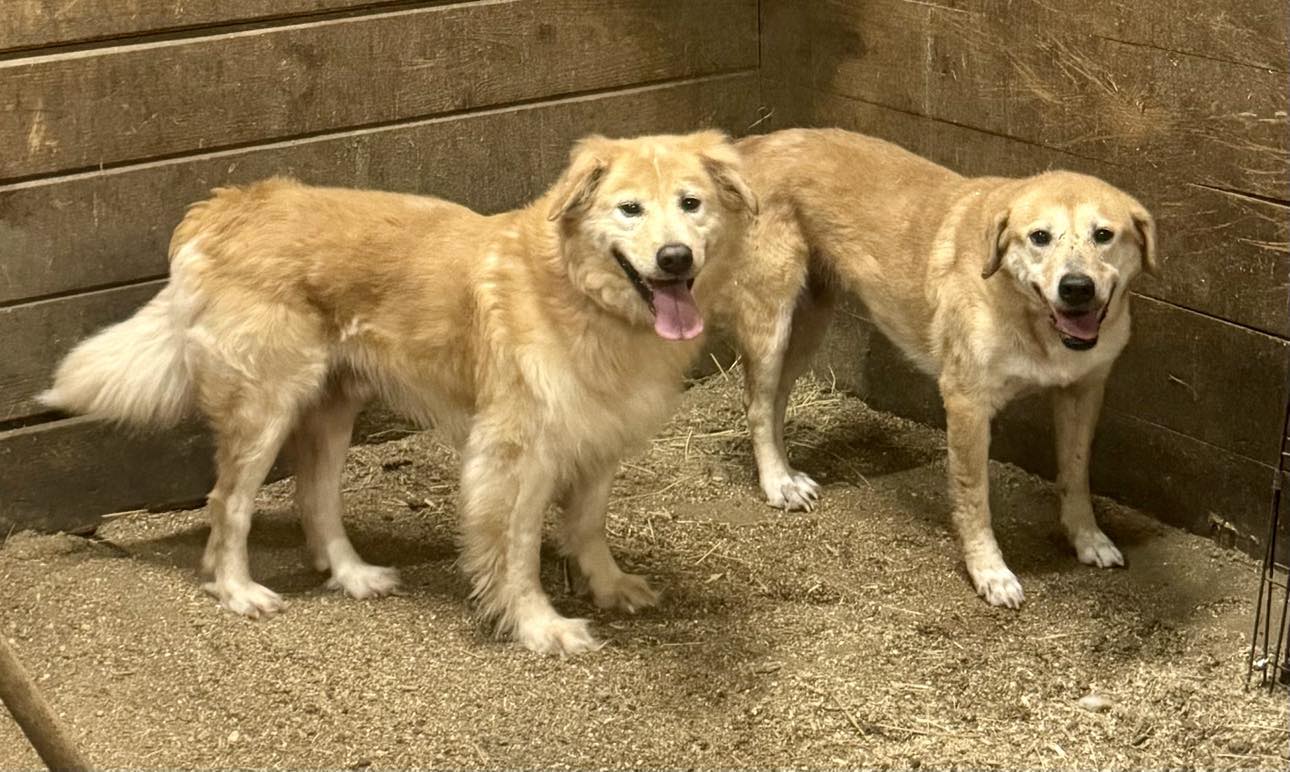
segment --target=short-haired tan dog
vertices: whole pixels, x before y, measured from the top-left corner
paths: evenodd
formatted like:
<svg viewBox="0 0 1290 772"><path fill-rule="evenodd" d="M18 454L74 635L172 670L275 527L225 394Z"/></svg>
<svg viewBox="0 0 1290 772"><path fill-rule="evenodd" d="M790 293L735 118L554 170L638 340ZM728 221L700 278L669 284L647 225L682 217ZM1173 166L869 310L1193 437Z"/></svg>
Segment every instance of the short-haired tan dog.
<svg viewBox="0 0 1290 772"><path fill-rule="evenodd" d="M635 611L658 598L644 578L621 572L606 543L603 524L612 479L620 458L645 442L669 415L700 342L703 322L695 296L719 279L726 252L737 248L756 202L741 176L739 156L723 134L706 133L619 140L591 137L576 146L568 168L549 193L525 208L489 217L428 197L305 186L285 179L222 190L192 207L172 237L170 283L135 316L82 343L62 362L45 403L67 410L134 424L169 424L196 408L210 423L217 443L217 482L208 500L212 529L203 559L208 591L234 612L253 617L278 612L283 601L248 573L247 539L255 494L284 444L294 455L298 504L314 566L331 572L331 584L358 598L387 594L398 584L395 570L369 565L356 554L342 526L341 473L355 415L377 395L406 415L442 430L462 451L461 499L463 563L482 611L534 652L577 653L596 646L585 620L564 618L553 608L539 582L539 546L544 512L552 501L563 504L562 548L584 575L596 605Z"/></svg>
<svg viewBox="0 0 1290 772"><path fill-rule="evenodd" d="M991 417L1018 393L1050 387L1054 396L1061 522L1081 562L1099 566L1123 565L1121 553L1095 523L1088 485L1089 453L1107 375L1129 336L1129 285L1140 271L1156 271L1154 219L1135 198L1095 178L1059 170L1023 179L965 178L887 142L840 130L788 130L740 141L747 176L762 205L734 290L721 301L742 348L747 376L747 409L761 484L771 504L790 509L811 509L819 491L815 481L789 467L783 440L784 411L793 382L806 367L830 317L835 288L860 296L878 328L924 371L937 378L947 415L948 469L954 520L975 589L991 604L1016 607L1024 598L1021 586L1004 561L992 531L988 499L988 453Z"/></svg>

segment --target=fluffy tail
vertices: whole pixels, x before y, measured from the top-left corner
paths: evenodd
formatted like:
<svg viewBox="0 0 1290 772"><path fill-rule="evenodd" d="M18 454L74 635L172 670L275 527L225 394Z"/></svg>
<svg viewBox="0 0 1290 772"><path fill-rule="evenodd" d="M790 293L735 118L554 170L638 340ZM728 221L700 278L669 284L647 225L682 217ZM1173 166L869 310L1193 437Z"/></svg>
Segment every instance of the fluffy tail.
<svg viewBox="0 0 1290 772"><path fill-rule="evenodd" d="M40 402L52 408L107 420L143 426L167 426L175 424L188 413L192 402L192 387L184 356L183 335L172 313L173 288L169 285L130 318L107 328L80 343L59 365L51 388L37 397Z"/></svg>

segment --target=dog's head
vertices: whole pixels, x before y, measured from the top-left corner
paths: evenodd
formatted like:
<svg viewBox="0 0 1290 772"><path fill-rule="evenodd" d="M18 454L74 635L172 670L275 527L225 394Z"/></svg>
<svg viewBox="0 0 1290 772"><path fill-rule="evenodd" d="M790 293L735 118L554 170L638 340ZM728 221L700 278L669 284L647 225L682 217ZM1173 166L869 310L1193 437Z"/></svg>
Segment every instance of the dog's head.
<svg viewBox="0 0 1290 772"><path fill-rule="evenodd" d="M1059 170L1018 181L987 227L987 257L982 276L987 279L1000 270L1019 286L1037 312L1049 315L1055 332L1067 348L1084 351L1096 345L1101 324L1117 295L1127 294L1129 282L1141 271L1158 274L1154 220L1144 207L1131 196L1094 177Z"/></svg>
<svg viewBox="0 0 1290 772"><path fill-rule="evenodd" d="M569 167L548 195L549 218L559 223L564 255L573 282L603 307L633 322L652 325L658 335L669 340L689 340L703 332L703 320L691 291L695 279L721 244L732 245L742 238L748 215L756 212L757 200L742 176L739 157L726 136L714 130L687 135L668 135L615 140L592 135L574 147Z"/></svg>

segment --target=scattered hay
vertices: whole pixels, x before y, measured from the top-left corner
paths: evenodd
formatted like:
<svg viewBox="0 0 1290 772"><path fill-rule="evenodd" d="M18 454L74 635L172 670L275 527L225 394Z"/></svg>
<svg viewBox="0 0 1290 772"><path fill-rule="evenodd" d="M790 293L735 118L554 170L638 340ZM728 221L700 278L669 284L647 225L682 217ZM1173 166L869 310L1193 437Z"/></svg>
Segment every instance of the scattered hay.
<svg viewBox="0 0 1290 772"><path fill-rule="evenodd" d="M323 577L304 566L289 481L268 486L261 495L251 550L254 574L292 602L282 617L254 624L224 614L199 590L195 567L207 532L200 512L128 515L103 525L99 542L15 533L0 550L0 625L98 766L420 766L913 766L1285 768L1289 737L1285 696L1242 691L1255 564L1106 500L1097 502L1100 519L1132 560L1126 570L1100 571L1079 566L1062 541L1049 485L1010 466L992 468L996 524L1003 549L1028 590L1021 612L988 608L975 597L947 528L942 434L871 410L815 379L794 394L787 436L795 463L826 483L822 507L807 515L766 508L756 483L741 405L739 373L719 369L688 392L685 411L618 476L608 522L611 542L625 568L648 574L665 595L660 607L635 616L602 612L563 591L557 555L544 560L544 583L565 613L589 616L607 648L573 660L540 659L489 636L468 614L465 583L455 567L457 459L444 445L423 434L351 451L345 479L350 530L360 552L404 572L405 596L358 603L322 589ZM0 768L36 765L14 725L0 720ZM1110 706L1099 714L1079 708L1080 697L1096 693Z"/></svg>

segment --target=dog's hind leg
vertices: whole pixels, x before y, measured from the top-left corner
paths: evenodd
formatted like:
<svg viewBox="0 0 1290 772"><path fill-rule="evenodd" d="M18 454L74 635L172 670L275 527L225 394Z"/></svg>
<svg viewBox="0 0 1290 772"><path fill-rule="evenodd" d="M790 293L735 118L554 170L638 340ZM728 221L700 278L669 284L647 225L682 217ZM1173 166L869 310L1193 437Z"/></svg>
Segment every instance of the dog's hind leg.
<svg viewBox="0 0 1290 772"><path fill-rule="evenodd" d="M198 404L211 425L216 443L216 483L208 501L211 529L201 567L214 577L202 587L229 610L253 618L272 614L284 607L282 599L275 593L250 579L247 544L256 494L294 427L300 407L315 400L325 378L327 353L316 320L287 305L258 308L254 315L235 304L224 307L209 299L204 312L207 319L188 332L188 366L194 377Z"/></svg>
<svg viewBox="0 0 1290 772"><path fill-rule="evenodd" d="M543 516L554 495L557 475L542 448L514 439L514 429L503 420L498 427L489 427L485 419L478 419L463 450L461 489L462 535L461 564L472 584L472 594L485 618L496 620L499 632L511 632L523 646L538 653L568 655L589 651L598 645L589 630L587 620L565 618L556 611L540 585L539 560Z"/></svg>
<svg viewBox="0 0 1290 772"><path fill-rule="evenodd" d="M217 445L216 455L217 481L208 499L208 508L212 525L202 565L215 576L202 587L225 607L239 614L254 618L271 615L285 606L278 594L251 580L247 544L256 494L291 429L294 411L270 400L264 390L255 389L256 400L244 400L222 412L213 420Z"/></svg>
<svg viewBox="0 0 1290 772"><path fill-rule="evenodd" d="M399 579L396 569L371 565L362 560L348 538L342 520L343 505L341 490L342 473L355 419L366 400L366 394L357 393L351 384L333 380L316 403L303 412L291 440L291 448L295 469L296 501L314 567L332 573L327 586L359 599L385 596L397 590Z"/></svg>
<svg viewBox="0 0 1290 772"><path fill-rule="evenodd" d="M613 468L584 473L575 480L564 497L561 548L585 579L595 604L602 608L618 608L632 613L657 603L659 597L644 577L623 572L612 555L605 536L606 509L613 478Z"/></svg>
<svg viewBox="0 0 1290 772"><path fill-rule="evenodd" d="M1092 507L1089 485L1089 468L1092 440L1104 393L1106 373L1100 372L1070 386L1055 390L1053 398L1058 473L1057 484L1060 500L1061 523L1081 562L1100 567L1123 566L1124 562L1121 552L1097 525Z"/></svg>

